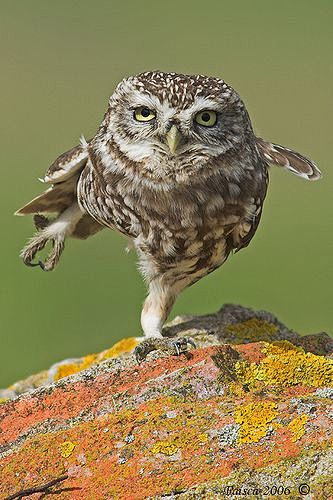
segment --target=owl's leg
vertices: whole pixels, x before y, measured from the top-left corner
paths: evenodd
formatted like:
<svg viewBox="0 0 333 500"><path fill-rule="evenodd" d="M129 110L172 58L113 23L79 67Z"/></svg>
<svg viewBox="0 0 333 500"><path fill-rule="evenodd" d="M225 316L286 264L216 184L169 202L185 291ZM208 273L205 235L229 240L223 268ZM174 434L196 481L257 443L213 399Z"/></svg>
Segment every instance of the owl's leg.
<svg viewBox="0 0 333 500"><path fill-rule="evenodd" d="M187 352L187 345L190 344L195 347L194 342L190 339L184 338L176 339L162 338L162 328L169 314L179 292L175 287L165 285L159 280L154 280L150 283L149 290L149 294L144 303L141 316L141 323L145 336L136 348L134 353L136 358L139 363L144 360L148 353L155 350L161 350L171 355L179 355Z"/></svg>
<svg viewBox="0 0 333 500"><path fill-rule="evenodd" d="M145 337L162 337L162 328L169 314L177 296L173 287L165 285L164 286L162 280L156 279L149 284L149 294L144 303L141 315L141 324Z"/></svg>
<svg viewBox="0 0 333 500"><path fill-rule="evenodd" d="M50 222L44 217L35 217L35 223L38 230L37 234L32 238L24 248L20 255L23 259L24 263L29 266L40 266L43 270L48 271L53 270L59 260L64 248L65 239L73 233L77 224L83 215L77 203L74 203L61 213L54 221ZM36 264L33 261L37 253L45 247L48 242L52 242L52 249L43 263L40 259Z"/></svg>

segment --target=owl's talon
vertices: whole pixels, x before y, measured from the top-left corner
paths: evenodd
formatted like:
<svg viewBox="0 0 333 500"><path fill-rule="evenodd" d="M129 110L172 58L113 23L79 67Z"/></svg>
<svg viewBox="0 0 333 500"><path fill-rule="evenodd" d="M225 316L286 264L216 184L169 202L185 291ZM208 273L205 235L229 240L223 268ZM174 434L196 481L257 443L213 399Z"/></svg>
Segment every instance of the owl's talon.
<svg viewBox="0 0 333 500"><path fill-rule="evenodd" d="M24 260L24 264L29 267L36 267L40 266L40 263L39 262L35 263L36 262L31 262Z"/></svg>
<svg viewBox="0 0 333 500"><path fill-rule="evenodd" d="M43 262L40 260L39 260L37 265L39 265L42 270L45 271L46 271L45 265L44 262Z"/></svg>
<svg viewBox="0 0 333 500"><path fill-rule="evenodd" d="M195 343L192 339L188 338L187 341L188 344L192 345L192 347L196 349L197 347Z"/></svg>
<svg viewBox="0 0 333 500"><path fill-rule="evenodd" d="M195 348L197 348L193 340L185 337L175 340L170 339L166 338L156 337L151 337L142 341L134 350L134 355L138 364L145 360L148 353L156 350L160 350L172 356L179 356L183 354L188 357L190 355L187 349L188 344Z"/></svg>
<svg viewBox="0 0 333 500"><path fill-rule="evenodd" d="M65 238L62 234L58 235L57 234L51 235L48 227L45 229L40 231L29 241L27 245L20 254L25 264L30 267L40 267L44 271L52 271L57 264L64 249L64 242ZM37 262L33 262L38 252L42 250L50 241L52 248L43 263L42 259Z"/></svg>
<svg viewBox="0 0 333 500"><path fill-rule="evenodd" d="M134 349L134 353L135 357L137 363L140 364L143 358L142 357L141 351L137 348L140 346L138 346Z"/></svg>
<svg viewBox="0 0 333 500"><path fill-rule="evenodd" d="M189 344L196 348L196 345L192 339L189 339L185 337L182 338L172 343L174 346L176 351L176 355L178 356L183 353L185 354L187 351L187 344Z"/></svg>
<svg viewBox="0 0 333 500"><path fill-rule="evenodd" d="M25 265L27 265L29 267L40 267L43 271L47 271L47 270L43 261L39 260L38 262L34 262L26 260L24 260Z"/></svg>

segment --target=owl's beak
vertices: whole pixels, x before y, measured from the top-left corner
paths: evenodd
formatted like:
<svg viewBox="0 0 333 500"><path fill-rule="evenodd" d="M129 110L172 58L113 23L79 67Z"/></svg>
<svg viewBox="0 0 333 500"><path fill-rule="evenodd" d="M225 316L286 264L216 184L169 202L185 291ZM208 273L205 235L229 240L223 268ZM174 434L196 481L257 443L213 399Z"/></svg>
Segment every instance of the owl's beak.
<svg viewBox="0 0 333 500"><path fill-rule="evenodd" d="M183 143L184 139L182 134L181 133L175 125L172 125L172 126L166 135L166 141L169 147L171 153L174 154L181 143Z"/></svg>

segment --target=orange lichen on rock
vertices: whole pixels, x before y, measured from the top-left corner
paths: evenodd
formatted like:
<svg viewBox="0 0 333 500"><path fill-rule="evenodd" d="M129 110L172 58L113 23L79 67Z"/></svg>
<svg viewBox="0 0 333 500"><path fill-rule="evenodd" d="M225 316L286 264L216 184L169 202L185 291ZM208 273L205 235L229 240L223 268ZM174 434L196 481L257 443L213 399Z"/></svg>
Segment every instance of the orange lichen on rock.
<svg viewBox="0 0 333 500"><path fill-rule="evenodd" d="M15 389L3 391L0 397L14 397L0 405L0 482L1 498L64 477L61 487L50 488L49 495L61 490L59 497L73 500L115 498L126 500L169 497L190 498L226 498L225 489L230 484L246 486L276 484L276 477L287 478L293 496L300 484L310 481L312 498L328 498L332 496L327 485L333 483L332 460L333 428L330 423L332 388L332 359L307 352L286 341L298 336L263 312L253 321L249 310L228 306L226 319L232 318L234 334L244 329L247 343L250 329L262 328L262 334L272 335L269 342L259 342L239 345L232 341L226 345L223 335L227 328L223 314L209 315L205 329L201 320L196 339L196 318L190 320L192 330L184 331L184 335L193 338L198 347L187 356L167 357L157 351L138 366L133 355L125 354L136 345L136 339L125 339L108 350L72 361L73 366L65 368L66 363L54 364L52 374L62 366L61 379L45 387L45 373L39 380L44 387L35 390L36 378L30 379L30 393L15 398L15 391L28 389L28 383L14 384ZM330 352L331 344L322 334L319 341L321 352Z"/></svg>

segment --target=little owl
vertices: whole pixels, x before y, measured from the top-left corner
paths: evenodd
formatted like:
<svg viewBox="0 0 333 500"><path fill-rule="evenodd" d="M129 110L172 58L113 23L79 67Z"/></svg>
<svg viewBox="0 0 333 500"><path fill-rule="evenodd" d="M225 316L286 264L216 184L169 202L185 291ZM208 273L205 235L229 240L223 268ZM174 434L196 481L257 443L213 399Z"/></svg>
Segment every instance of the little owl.
<svg viewBox="0 0 333 500"><path fill-rule="evenodd" d="M179 293L223 264L231 252L240 250L248 245L255 233L259 223L268 184L268 165L273 164L285 168L306 179L317 180L321 174L313 162L291 149L268 142L255 136L245 105L233 88L221 79L207 76L157 72L147 72L124 79L117 87L111 98L103 120L94 137L88 141L82 138L80 144L59 156L46 172L43 182L52 186L15 213L20 215L35 214L34 219L38 231L21 253L24 263L30 266L39 266L46 271L52 270L58 262L67 237L87 238L105 227L116 230L130 239L137 252L141 271L147 284L149 292L142 309L141 322L146 339L136 349L136 356L139 361L151 350L164 346L170 352L177 354L184 350L191 339L161 340L162 328ZM52 249L45 261L34 262L35 255L50 241ZM53 218L48 218L43 214L54 214Z"/></svg>

